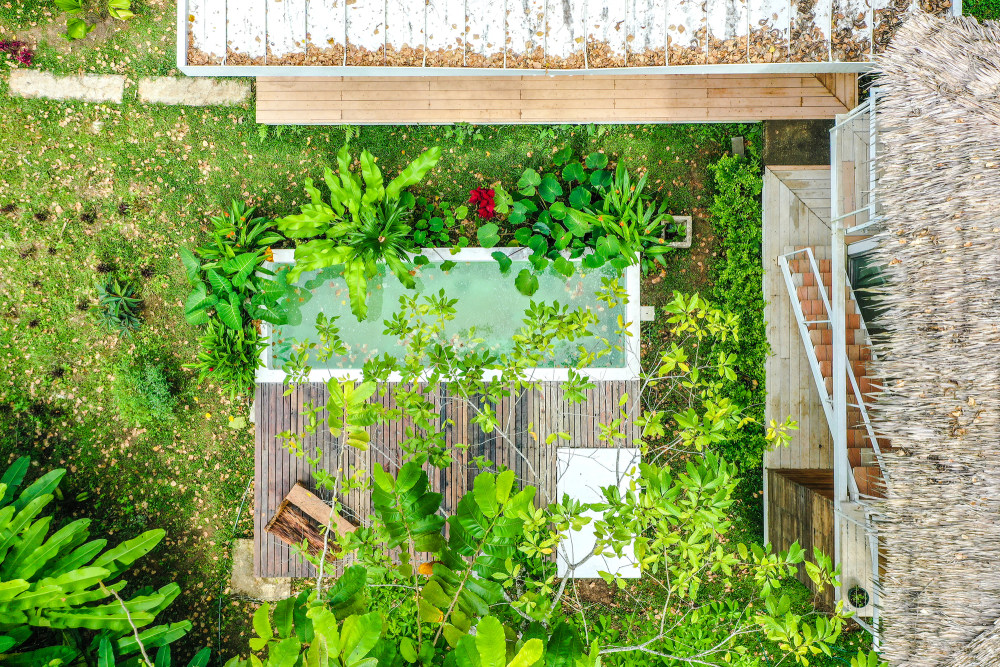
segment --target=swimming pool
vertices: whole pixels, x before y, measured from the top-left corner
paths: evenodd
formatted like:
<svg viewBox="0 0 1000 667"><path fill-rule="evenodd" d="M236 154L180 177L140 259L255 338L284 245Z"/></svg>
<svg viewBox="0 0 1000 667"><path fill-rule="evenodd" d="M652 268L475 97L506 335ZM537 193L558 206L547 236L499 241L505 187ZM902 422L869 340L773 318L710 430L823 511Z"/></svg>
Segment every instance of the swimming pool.
<svg viewBox="0 0 1000 667"><path fill-rule="evenodd" d="M360 323L351 312L347 288L340 266L306 273L286 289L284 301L289 313L289 323L279 326L265 325L264 334L269 341L261 357L265 367L257 370L257 382L282 382L286 375L282 369L294 342L316 339L316 314L334 315L348 353L323 364L313 363L309 381L325 381L331 377L359 379L364 361L387 352L393 354L404 350L398 338L384 335L384 321L398 311L400 294L434 294L443 288L447 297L457 299L455 317L445 332L452 345L468 345L470 327L475 327L475 336L485 340L481 343L498 352L505 352L513 334L521 327L525 309L533 299L590 309L600 320L591 330L619 347L582 372L595 379L626 380L639 377L639 267L629 267L620 281L628 293L628 303L612 308L597 299L595 293L601 286L601 279L616 275L609 267L587 270L577 265L577 271L569 280L550 269L539 275L539 289L531 298L518 293L513 279L521 268L528 267L527 256L530 251L523 248L466 248L453 255L449 249L424 249L430 264L414 267L417 290L408 290L389 272L368 281L368 318ZM560 347L550 364L533 370L530 375L537 380L564 380L581 344L590 349L602 344L596 340L580 339ZM278 250L267 267L280 273L294 265L294 250ZM498 249L512 258L514 266L504 275L490 254ZM618 332L618 318L628 323L628 335ZM455 262L446 272L440 266L446 261Z"/></svg>

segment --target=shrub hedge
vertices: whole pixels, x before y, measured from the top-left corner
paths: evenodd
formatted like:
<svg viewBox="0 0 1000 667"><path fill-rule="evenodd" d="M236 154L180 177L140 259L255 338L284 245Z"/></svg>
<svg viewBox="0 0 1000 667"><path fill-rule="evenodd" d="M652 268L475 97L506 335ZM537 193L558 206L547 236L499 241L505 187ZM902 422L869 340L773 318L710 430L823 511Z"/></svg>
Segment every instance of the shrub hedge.
<svg viewBox="0 0 1000 667"><path fill-rule="evenodd" d="M744 406L757 423L749 425L733 440L727 442L721 449L726 460L738 464L743 471L760 467L766 445L764 420L765 378L764 364L769 350L763 314L762 213L761 194L762 188L759 130L757 136L748 137L746 156L725 155L710 167L714 180L714 196L710 208L712 228L721 246L721 258L715 265L712 301L717 305L739 316L739 340L724 343L730 353L736 353L737 382L729 384L725 390L728 398Z"/></svg>

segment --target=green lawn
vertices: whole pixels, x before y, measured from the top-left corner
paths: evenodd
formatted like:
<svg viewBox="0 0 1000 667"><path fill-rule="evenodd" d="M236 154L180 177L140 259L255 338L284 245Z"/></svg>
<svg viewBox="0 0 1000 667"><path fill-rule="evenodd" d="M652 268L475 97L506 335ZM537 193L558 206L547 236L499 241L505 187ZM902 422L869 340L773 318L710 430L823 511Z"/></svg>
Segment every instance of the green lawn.
<svg viewBox="0 0 1000 667"><path fill-rule="evenodd" d="M466 200L469 190L499 180L511 188L524 168L545 166L553 153L568 144L580 155L601 149L633 170L648 168L650 186L678 213L695 217L694 248L669 255L666 269L644 280L643 303L663 305L674 290L708 292L720 252L707 214L713 191L708 165L720 157L734 134L751 135L758 128L722 125L599 126L365 127L266 128L255 125L253 107L189 109L140 105L135 100L135 79L146 74L174 75L173 3L139 3L137 19L72 46L56 37L59 28L45 4L0 1L0 38L44 38L36 50L36 67L54 72L121 72L130 78L124 105L92 105L9 98L5 78L0 76L0 144L0 248L8 258L0 283L0 466L26 452L38 468L69 467L60 511L94 518L94 533L118 541L153 527L167 528L168 538L133 574L134 586L178 581L184 593L164 620L189 617L196 626L190 645L215 645L219 628L220 591L228 582L230 541L252 534L247 488L253 473L253 432L228 428L231 418L247 417L247 402L230 400L217 386L197 387L191 374L179 367L195 357L197 331L185 322L181 304L189 288L176 251L207 241L208 219L235 197L256 204L266 216L286 215L304 200L303 179L320 176L348 135L354 147L372 150L384 171L391 174L427 147L441 145L444 158L415 194L455 203ZM176 421L139 428L120 420L111 391L115 366L142 353L158 354L180 379ZM109 274L139 281L145 326L131 338L121 338L100 327L89 308L96 300L95 284ZM251 603L223 596L220 635L226 656L245 646ZM759 539L760 480L747 474L737 518L747 539ZM475 239L473 223L462 231Z"/></svg>
<svg viewBox="0 0 1000 667"><path fill-rule="evenodd" d="M0 121L0 211L0 249L8 254L8 269L0 277L4 314L0 327L0 453L2 462L28 452L39 467L68 466L64 512L94 517L95 531L122 540L150 527L166 527L169 538L135 575L146 585L177 579L184 592L173 613L193 619L198 643L215 643L219 589L228 579L230 539L252 533L248 510L234 532L233 526L252 472L252 433L228 428L229 418L247 415L247 404L230 400L216 386L196 386L190 373L179 368L195 356L197 331L186 324L180 305L188 288L176 249L205 242L208 218L234 197L257 203L267 215L285 214L303 199L303 178L319 178L345 139L345 128L257 128L252 108L194 109L143 106L129 100L122 106L11 99L0 85L5 113ZM389 174L427 147L441 144L445 157L417 193L456 202L467 198L469 189L501 180L510 187L524 167L544 165L554 151L569 143L582 154L600 148L634 168L648 165L651 186L670 202L674 213L696 215L698 236L694 253L678 252L670 258L669 270L647 279L644 302L661 304L673 289L702 289L707 283L714 245L706 220L710 181L705 165L718 158L732 133L747 129L723 126L487 127L476 130L427 127L366 127L353 131L352 145L371 149ZM119 420L111 390L114 363L144 351L159 353L182 377L177 421L138 429ZM132 338L121 338L102 328L88 309L96 299L95 285L105 274L137 279L144 302L144 327ZM222 641L235 648L248 622L247 603L225 599Z"/></svg>

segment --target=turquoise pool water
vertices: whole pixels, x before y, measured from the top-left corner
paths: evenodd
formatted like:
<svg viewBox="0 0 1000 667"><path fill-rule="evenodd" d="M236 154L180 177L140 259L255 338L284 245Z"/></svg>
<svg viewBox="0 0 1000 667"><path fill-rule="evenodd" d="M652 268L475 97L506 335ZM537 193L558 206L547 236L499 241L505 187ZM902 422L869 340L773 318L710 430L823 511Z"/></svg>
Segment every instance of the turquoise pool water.
<svg viewBox="0 0 1000 667"><path fill-rule="evenodd" d="M406 290L394 275L384 273L369 282L368 317L360 323L351 312L347 287L340 266L303 274L297 282L287 287L283 301L289 309L289 324L272 327L266 363L268 369L280 369L287 360L293 341L318 340L315 322L320 311L329 317L337 316L336 324L349 353L321 364L312 359L314 369L335 370L360 369L368 359L384 354L401 355L405 349L397 337L384 335L384 322L399 310L399 297L404 294L433 294L444 288L447 297L457 299L455 319L447 326L446 335L453 345L468 345L470 327L475 327L475 337L484 339L482 344L498 352L510 350L512 336L522 325L525 310L531 301L557 302L577 308L586 308L598 315L599 323L590 330L622 349L612 350L592 366L599 368L617 368L625 366L626 337L618 329L618 317L626 320L624 303L612 308L595 297L603 278L617 275L610 267L588 270L577 265L577 272L568 279L550 269L539 276L539 290L530 298L519 293L514 285L514 276L529 263L515 261L506 275L502 274L496 261L459 261L448 271L441 271L441 261L415 268L416 290ZM592 336L559 346L554 358L539 367L557 368L570 366L579 356L578 346L594 351L605 346ZM279 264L274 269L279 272L287 271L291 265Z"/></svg>

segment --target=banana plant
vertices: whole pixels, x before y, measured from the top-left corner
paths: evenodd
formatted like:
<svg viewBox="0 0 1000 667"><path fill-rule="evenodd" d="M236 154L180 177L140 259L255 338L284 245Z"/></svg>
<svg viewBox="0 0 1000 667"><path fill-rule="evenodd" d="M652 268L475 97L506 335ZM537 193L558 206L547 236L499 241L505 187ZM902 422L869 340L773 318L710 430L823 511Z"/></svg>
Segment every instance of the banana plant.
<svg viewBox="0 0 1000 667"><path fill-rule="evenodd" d="M415 249L409 223L414 198L405 190L420 182L441 158L440 147L428 149L402 170L399 175L387 184L372 154L365 150L359 158L360 174L351 170L351 157L346 144L337 155L338 172L325 168L324 180L330 192L329 202L325 201L311 178L304 185L311 202L302 206L299 213L277 220L278 229L289 238L309 239L295 249L295 265L288 278L293 282L305 272L343 264L352 312L360 321L367 317L367 282L375 277L384 263L408 290L416 286L407 263Z"/></svg>
<svg viewBox="0 0 1000 667"><path fill-rule="evenodd" d="M191 628L190 621L147 628L180 592L175 582L154 591L142 591L125 600L119 595L128 583L120 577L131 565L155 547L166 534L161 530L151 530L108 550L106 539L89 540L89 519L77 519L51 532L52 517L42 513L50 505L66 470L52 470L21 489L31 460L22 456L0 476L0 665L18 665L73 664L84 655L98 654L105 642L111 647L103 650L120 657L133 655L140 648L133 632L143 628L138 637L148 647L163 646L185 635ZM17 649L29 641L33 627L51 629L78 638L91 631L100 633L89 650L86 641L67 642L62 645L23 651Z"/></svg>

